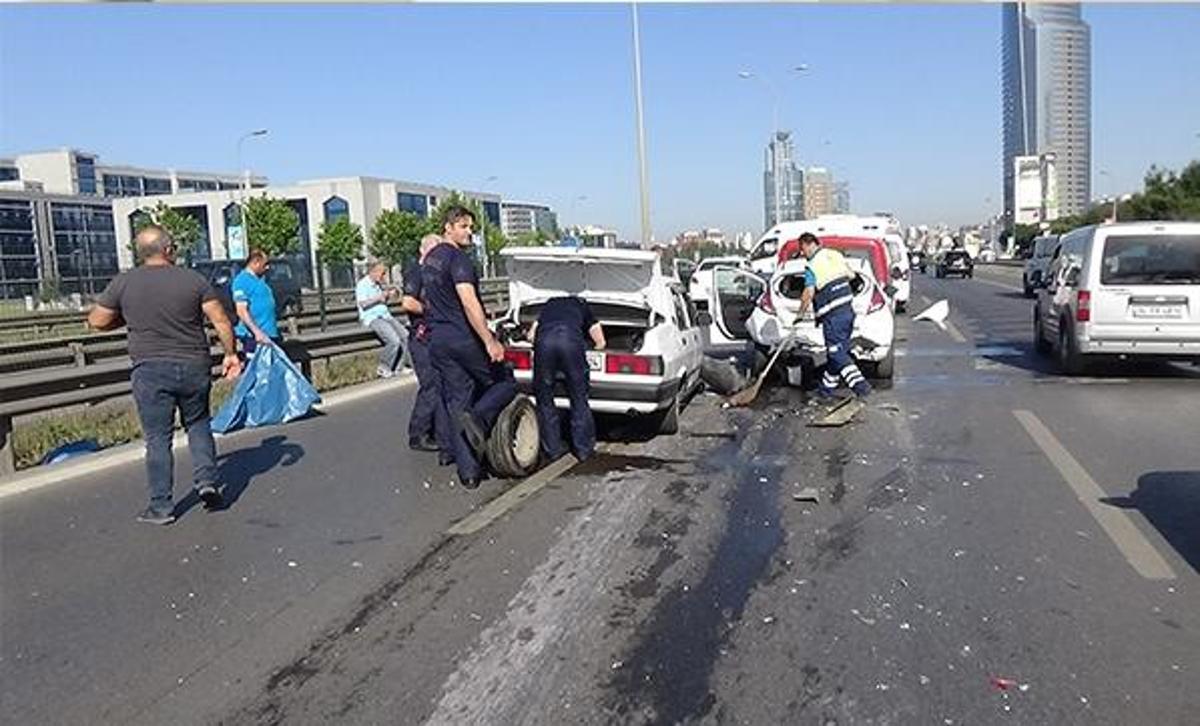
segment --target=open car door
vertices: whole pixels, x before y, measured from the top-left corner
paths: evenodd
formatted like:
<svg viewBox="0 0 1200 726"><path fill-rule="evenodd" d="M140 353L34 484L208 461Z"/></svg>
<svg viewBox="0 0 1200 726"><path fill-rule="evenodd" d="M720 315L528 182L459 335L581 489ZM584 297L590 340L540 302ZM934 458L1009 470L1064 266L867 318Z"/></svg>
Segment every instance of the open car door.
<svg viewBox="0 0 1200 726"><path fill-rule="evenodd" d="M708 301L713 320L710 337L711 343L730 343L750 340L747 322L753 313L760 298L767 289L766 281L753 272L736 268L719 266L713 269L713 282Z"/></svg>

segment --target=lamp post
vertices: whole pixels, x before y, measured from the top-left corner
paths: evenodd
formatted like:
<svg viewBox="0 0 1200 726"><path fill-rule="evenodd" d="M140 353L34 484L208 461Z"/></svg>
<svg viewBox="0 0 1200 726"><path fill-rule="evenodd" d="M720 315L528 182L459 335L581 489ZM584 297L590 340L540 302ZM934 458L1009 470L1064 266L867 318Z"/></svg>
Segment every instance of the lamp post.
<svg viewBox="0 0 1200 726"><path fill-rule="evenodd" d="M249 172L244 167L243 162L242 145L248 139L254 137L261 137L267 135L268 130L264 128L251 131L244 134L238 139L237 146L238 167L243 176L243 189L248 189L250 185L249 178Z"/></svg>
<svg viewBox="0 0 1200 726"><path fill-rule="evenodd" d="M748 70L738 71L738 78L745 80L757 80L763 83L767 88L772 100L772 145L773 207L774 224L781 222L781 170L779 166L779 155L777 146L780 127L779 118L780 95L776 85L767 78ZM792 68L793 72L802 73L809 71L809 64L800 64Z"/></svg>
<svg viewBox="0 0 1200 726"><path fill-rule="evenodd" d="M641 240L643 247L648 246L651 237L645 142L642 82L639 23L637 1L631 4L633 38L637 139L637 145L639 169L639 187Z"/></svg>
<svg viewBox="0 0 1200 726"><path fill-rule="evenodd" d="M1112 222L1118 222L1118 208L1119 196L1114 188L1112 194L1113 207L1112 212ZM1107 177L1109 181L1109 185L1112 186L1112 175L1106 170L1100 170L1098 174L1102 177Z"/></svg>

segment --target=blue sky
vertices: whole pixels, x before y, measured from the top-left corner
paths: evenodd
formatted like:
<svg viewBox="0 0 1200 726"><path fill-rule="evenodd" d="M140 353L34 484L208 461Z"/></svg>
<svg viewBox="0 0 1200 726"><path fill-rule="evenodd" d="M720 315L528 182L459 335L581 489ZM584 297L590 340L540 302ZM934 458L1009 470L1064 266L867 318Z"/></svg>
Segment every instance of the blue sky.
<svg viewBox="0 0 1200 726"><path fill-rule="evenodd" d="M0 6L0 155L69 145L96 152L107 162L206 170L235 170L238 135L265 126L271 135L245 143L246 163L278 182L338 175L365 174L497 191L506 197L547 202L558 209L561 221L609 224L634 239L639 222L629 6L615 5L263 6ZM895 210L905 222L974 222L1000 205L999 6L992 5L913 6L647 5L640 8L652 225L659 240L701 225L758 232L762 226L762 150L771 130L771 95L762 84L736 77L744 69L769 77L779 89L782 127L794 130L801 162L828 166L851 183L854 211ZM1083 12L1093 31L1093 167L1113 174L1093 181L1096 194L1136 189L1150 163L1175 167L1200 156L1199 5L1088 5ZM803 77L789 71L802 62L812 67Z"/></svg>

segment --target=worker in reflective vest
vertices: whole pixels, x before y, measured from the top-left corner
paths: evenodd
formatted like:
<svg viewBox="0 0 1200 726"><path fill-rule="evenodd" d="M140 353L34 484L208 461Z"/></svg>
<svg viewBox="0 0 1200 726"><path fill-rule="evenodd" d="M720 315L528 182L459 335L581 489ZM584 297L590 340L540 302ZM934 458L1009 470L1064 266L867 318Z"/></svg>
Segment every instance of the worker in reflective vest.
<svg viewBox="0 0 1200 726"><path fill-rule="evenodd" d="M801 315L811 306L817 321L821 326L826 347L827 362L818 393L825 396L834 396L840 379L860 398L866 397L872 388L850 356L851 339L855 315L852 305L854 295L851 285L852 271L841 253L835 250L821 247L819 239L811 233L804 233L799 239L800 249L809 263L805 275L805 287L802 294Z"/></svg>

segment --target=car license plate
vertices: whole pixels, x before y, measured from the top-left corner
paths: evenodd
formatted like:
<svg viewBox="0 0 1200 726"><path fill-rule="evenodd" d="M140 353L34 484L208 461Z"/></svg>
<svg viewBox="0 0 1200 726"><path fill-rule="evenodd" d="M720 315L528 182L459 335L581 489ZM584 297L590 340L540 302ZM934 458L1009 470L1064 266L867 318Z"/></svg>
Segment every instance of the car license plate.
<svg viewBox="0 0 1200 726"><path fill-rule="evenodd" d="M587 351L586 355L589 371L594 372L602 372L604 368L604 355L602 352L592 351Z"/></svg>
<svg viewBox="0 0 1200 726"><path fill-rule="evenodd" d="M1173 319L1179 319L1183 318L1185 308L1181 305L1136 305L1132 307L1132 314L1134 318Z"/></svg>

